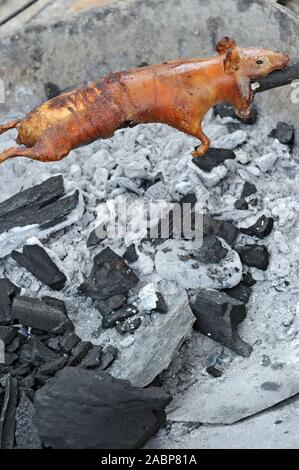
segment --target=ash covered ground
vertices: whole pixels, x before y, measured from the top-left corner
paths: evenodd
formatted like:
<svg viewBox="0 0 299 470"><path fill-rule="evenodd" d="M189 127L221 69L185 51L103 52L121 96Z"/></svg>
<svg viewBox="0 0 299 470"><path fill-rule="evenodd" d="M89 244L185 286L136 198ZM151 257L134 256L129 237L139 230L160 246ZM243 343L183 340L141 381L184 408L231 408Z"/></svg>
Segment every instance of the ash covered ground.
<svg viewBox="0 0 299 470"><path fill-rule="evenodd" d="M288 146L269 135L274 123L261 116L255 125L246 125L230 118L215 117L211 114L206 118L205 131L215 147L233 150L237 156L205 173L192 162L190 154L197 141L164 125L149 125L118 131L112 139L98 142L73 151L65 160L51 164L38 163L27 159L14 159L1 165L0 180L1 190L0 203L25 188L41 183L52 175L62 174L67 191L80 190L84 200L84 213L76 223L42 240L43 244L67 276L66 287L54 296L63 299L79 336L96 344L117 346L119 357L108 372L117 377L132 379L135 385L148 385L163 368L169 368L159 374L159 383L173 395L166 424L146 446L158 448L211 448L298 447L299 426L298 421L299 403L295 395L299 393L298 346L299 285L298 280L299 244L297 207L299 196L298 163ZM274 229L262 240L243 234L239 234L238 245L259 243L266 246L270 254L269 268L265 271L243 265L244 272L250 270L256 283L252 287L252 294L246 307L247 316L238 329L241 338L253 347L250 357L242 357L197 331L191 330L194 319L191 314L186 291L192 296L201 288L232 288L240 282L242 273L235 270L241 266L239 255L222 239L221 244L228 252L224 268L211 273L204 264L194 268L185 261L182 275L182 251L177 240L165 241L167 245L155 246L149 241L141 243L145 233L137 227L135 217L130 222L131 231L126 239L106 240L88 248L87 240L96 223L103 220L105 202L124 195L131 201L180 200L189 193L194 193L205 212L218 219L229 220L237 227L250 227L263 215L274 218ZM108 246L122 256L130 243L135 243L139 259L129 265L140 279L139 285L131 291L129 301L138 306L141 325L133 332L122 335L115 328L103 329L101 315L91 299L78 294L78 288L90 273L95 255ZM0 260L0 276L5 276L22 289L22 295L41 297L54 294L8 256ZM168 313L146 313L153 285L162 293L168 305ZM246 198L248 209L235 209L235 201L239 200L246 181L254 184L257 191ZM16 134L12 131L0 137L1 150L12 145ZM210 365L223 374L216 379L206 371Z"/></svg>

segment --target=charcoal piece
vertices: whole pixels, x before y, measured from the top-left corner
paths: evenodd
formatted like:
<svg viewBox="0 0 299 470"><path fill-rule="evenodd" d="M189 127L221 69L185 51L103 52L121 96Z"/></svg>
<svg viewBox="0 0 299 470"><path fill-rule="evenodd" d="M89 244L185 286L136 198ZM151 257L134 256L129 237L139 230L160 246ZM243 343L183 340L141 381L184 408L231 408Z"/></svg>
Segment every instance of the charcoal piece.
<svg viewBox="0 0 299 470"><path fill-rule="evenodd" d="M32 371L32 367L30 364L26 364L15 368L11 373L12 376L18 378L20 378L28 376Z"/></svg>
<svg viewBox="0 0 299 470"><path fill-rule="evenodd" d="M171 399L170 395L162 389L154 387L144 389L131 386L129 382L116 379L106 373L95 370L88 370L81 368L72 368L66 367L42 388L36 392L34 403L35 409L35 424L38 430L43 446L62 449L130 449L141 448L157 431L165 419L165 409ZM56 418L59 417L59 426Z"/></svg>
<svg viewBox="0 0 299 470"><path fill-rule="evenodd" d="M156 293L157 297L156 309L155 310L160 313L162 313L164 314L168 312L168 306L163 296L160 292L157 291Z"/></svg>
<svg viewBox="0 0 299 470"><path fill-rule="evenodd" d="M238 210L247 210L249 206L248 205L247 201L245 199L239 198L241 199L236 200L234 204L234 207Z"/></svg>
<svg viewBox="0 0 299 470"><path fill-rule="evenodd" d="M123 258L129 263L133 263L137 261L138 260L138 256L135 245L133 242L125 251Z"/></svg>
<svg viewBox="0 0 299 470"><path fill-rule="evenodd" d="M48 339L45 343L47 347L48 347L54 351L58 351L57 352L61 351L60 344L60 336L56 336L56 337Z"/></svg>
<svg viewBox="0 0 299 470"><path fill-rule="evenodd" d="M214 366L210 366L206 368L206 372L210 375L215 378L218 378L222 376L222 371L221 371Z"/></svg>
<svg viewBox="0 0 299 470"><path fill-rule="evenodd" d="M126 296L122 295L115 295L106 300L98 300L95 305L96 307L102 315L106 315L119 308L126 302Z"/></svg>
<svg viewBox="0 0 299 470"><path fill-rule="evenodd" d="M22 365L28 365L30 364L37 367L41 366L43 363L48 362L58 357L56 353L43 344L37 337L33 336L21 347L19 355L19 363Z"/></svg>
<svg viewBox="0 0 299 470"><path fill-rule="evenodd" d="M262 239L269 235L271 232L273 228L274 220L272 217L267 217L263 214L253 225L247 228L240 228L240 232L244 234L246 234L250 236L255 236L261 239Z"/></svg>
<svg viewBox="0 0 299 470"><path fill-rule="evenodd" d="M94 369L99 367L101 362L102 352L102 347L97 345L93 345L93 346L88 352L81 364L84 368L89 369Z"/></svg>
<svg viewBox="0 0 299 470"><path fill-rule="evenodd" d="M70 331L66 332L63 336L58 339L58 346L60 350L64 353L68 353L77 346L80 341L80 339L74 332Z"/></svg>
<svg viewBox="0 0 299 470"><path fill-rule="evenodd" d="M38 433L33 421L34 417L34 408L33 404L27 396L23 391L16 411L16 430L15 434L16 440L16 449L40 449L42 448Z"/></svg>
<svg viewBox="0 0 299 470"><path fill-rule="evenodd" d="M44 301L27 297L18 296L13 300L11 314L13 319L26 326L38 329L44 332L59 334L64 334L65 332L74 330L74 326L71 321L58 305L51 304L47 301Z"/></svg>
<svg viewBox="0 0 299 470"><path fill-rule="evenodd" d="M11 366L16 362L18 358L18 354L14 353L10 353L6 352L5 355L5 365L7 366Z"/></svg>
<svg viewBox="0 0 299 470"><path fill-rule="evenodd" d="M132 332L139 328L142 322L141 318L140 317L136 317L136 318L124 320L126 321L119 323L116 324L116 330L121 334L131 333Z"/></svg>
<svg viewBox="0 0 299 470"><path fill-rule="evenodd" d="M246 310L242 302L233 298L222 292L211 289L198 289L195 301L191 300L191 307L196 318L194 329L222 344L241 356L248 357L253 348L241 339L237 332L237 326L244 318L246 314Z"/></svg>
<svg viewBox="0 0 299 470"><path fill-rule="evenodd" d="M114 327L118 322L122 322L138 313L138 308L131 304L129 304L123 308L119 309L108 314L103 316L102 325L102 327L106 329Z"/></svg>
<svg viewBox="0 0 299 470"><path fill-rule="evenodd" d="M101 370L105 370L112 365L112 364L116 359L118 355L119 352L118 349L112 346L107 346L102 352L102 356L100 365L99 369Z"/></svg>
<svg viewBox="0 0 299 470"><path fill-rule="evenodd" d="M20 288L14 285L9 279L5 278L1 278L0 281L0 325L6 325L10 323L11 319L11 305L13 297L15 296L20 292Z"/></svg>
<svg viewBox="0 0 299 470"><path fill-rule="evenodd" d="M228 289L224 289L223 292L224 292L230 296L233 297L238 300L245 304L248 302L250 297L252 293L252 288L245 285L241 282L236 286L232 288Z"/></svg>
<svg viewBox="0 0 299 470"><path fill-rule="evenodd" d="M6 346L15 338L17 334L17 330L15 327L9 326L0 326L0 341L3 341L4 345Z"/></svg>
<svg viewBox="0 0 299 470"><path fill-rule="evenodd" d="M205 155L200 158L193 158L192 161L197 167L206 172L210 172L214 168L222 164L227 160L235 159L236 155L232 150L226 149L213 148L209 148Z"/></svg>
<svg viewBox="0 0 299 470"><path fill-rule="evenodd" d="M65 314L65 315L67 314L66 310L65 303L63 300L53 297L49 296L46 296L42 297L42 300L48 304L48 305L53 306L61 311L61 313Z"/></svg>
<svg viewBox="0 0 299 470"><path fill-rule="evenodd" d="M13 250L11 256L16 262L34 275L41 282L54 290L60 291L59 290L63 289L67 280L66 277L59 269L50 257L44 248L39 245L26 245L23 249L23 253Z"/></svg>
<svg viewBox="0 0 299 470"><path fill-rule="evenodd" d="M19 386L19 390L26 393L27 396L32 400L33 400L35 392L36 385L35 381L36 373L37 373L36 369L33 369L32 373L28 375L23 378L18 379Z"/></svg>
<svg viewBox="0 0 299 470"><path fill-rule="evenodd" d="M0 233L4 233L16 227L23 227L29 225L38 224L42 228L46 229L63 221L72 210L77 206L79 194L76 191L73 195L60 199L65 193L62 175L52 177L39 185L32 187L21 192L0 204Z"/></svg>
<svg viewBox="0 0 299 470"><path fill-rule="evenodd" d="M46 82L44 85L44 91L48 101L55 97L61 94L61 91L58 85L52 82Z"/></svg>
<svg viewBox="0 0 299 470"><path fill-rule="evenodd" d="M87 240L87 246L89 247L94 246L100 243L105 240L106 237L102 238L99 238L98 233L100 232L96 229L93 229L90 233Z"/></svg>
<svg viewBox="0 0 299 470"><path fill-rule="evenodd" d="M194 253L194 258L202 263L206 264L211 263L215 264L220 262L224 258L228 252L228 249L224 248L220 240L216 236L212 235L213 236L208 236L204 237L202 246Z"/></svg>
<svg viewBox="0 0 299 470"><path fill-rule="evenodd" d="M251 287L256 284L256 280L255 279L254 280L250 271L246 272L245 271L242 275L242 283L244 286Z"/></svg>
<svg viewBox="0 0 299 470"><path fill-rule="evenodd" d="M10 342L6 349L7 352L9 353L13 353L17 352L20 347L21 347L22 341L20 336L18 335ZM1 332L1 328L0 326L0 330Z"/></svg>
<svg viewBox="0 0 299 470"><path fill-rule="evenodd" d="M285 122L280 121L279 123L278 121L276 128L271 131L270 135L278 139L280 143L288 145L292 144L294 141L294 127L291 125Z"/></svg>
<svg viewBox="0 0 299 470"><path fill-rule="evenodd" d="M77 206L79 202L79 191L77 190L72 194L53 202L50 207L43 208L40 212L40 230L47 230L58 225L62 223L66 220L68 216Z"/></svg>
<svg viewBox="0 0 299 470"><path fill-rule="evenodd" d="M94 259L94 265L91 273L87 280L78 288L80 292L96 300L105 300L115 295L122 294L128 294L129 290L137 285L139 281L138 277L134 273L129 267L124 260L108 247L99 253Z"/></svg>
<svg viewBox="0 0 299 470"><path fill-rule="evenodd" d="M46 363L40 367L35 377L36 384L40 386L45 384L47 380L53 376L60 370L67 365L69 359L67 356L63 356L54 359Z"/></svg>
<svg viewBox="0 0 299 470"><path fill-rule="evenodd" d="M213 235L214 236L222 238L232 247L239 234L238 228L234 226L231 222L226 221L217 219L208 215L203 215L203 233L204 237Z"/></svg>
<svg viewBox="0 0 299 470"><path fill-rule="evenodd" d="M252 195L253 193L254 195L257 191L257 189L255 185L247 181L244 184L241 195L241 199L243 199Z"/></svg>
<svg viewBox="0 0 299 470"><path fill-rule="evenodd" d="M69 360L68 365L72 367L75 367L79 365L85 357L90 349L94 346L90 342L86 341L81 341L72 351L71 357Z"/></svg>
<svg viewBox="0 0 299 470"><path fill-rule="evenodd" d="M258 109L256 105L254 103L251 108L250 115L248 118L244 119L240 118L235 112L234 107L229 103L224 102L226 103L220 103L216 105L213 109L215 115L218 115L223 118L224 117L229 117L237 119L242 122L246 124L251 125L255 124L257 122L258 114Z"/></svg>
<svg viewBox="0 0 299 470"><path fill-rule="evenodd" d="M270 255L266 246L255 244L247 245L235 248L238 253L242 262L243 263L250 267L254 267L265 271L268 268Z"/></svg>
<svg viewBox="0 0 299 470"><path fill-rule="evenodd" d="M18 386L17 379L10 376L7 376L5 380L5 393L0 416L0 449L10 449L14 448L15 432L15 424L16 410L18 394Z"/></svg>

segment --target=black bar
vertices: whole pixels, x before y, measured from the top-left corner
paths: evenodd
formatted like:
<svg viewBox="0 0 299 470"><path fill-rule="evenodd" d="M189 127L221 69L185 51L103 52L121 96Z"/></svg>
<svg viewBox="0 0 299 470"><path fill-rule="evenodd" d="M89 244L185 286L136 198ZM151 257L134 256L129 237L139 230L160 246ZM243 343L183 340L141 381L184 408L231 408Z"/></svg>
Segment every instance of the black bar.
<svg viewBox="0 0 299 470"><path fill-rule="evenodd" d="M290 65L284 70L272 72L272 73L265 77L254 80L253 79L253 83L258 83L260 86L253 91L257 93L272 89L278 87L290 84L294 80L299 79L299 60L295 60L291 61Z"/></svg>

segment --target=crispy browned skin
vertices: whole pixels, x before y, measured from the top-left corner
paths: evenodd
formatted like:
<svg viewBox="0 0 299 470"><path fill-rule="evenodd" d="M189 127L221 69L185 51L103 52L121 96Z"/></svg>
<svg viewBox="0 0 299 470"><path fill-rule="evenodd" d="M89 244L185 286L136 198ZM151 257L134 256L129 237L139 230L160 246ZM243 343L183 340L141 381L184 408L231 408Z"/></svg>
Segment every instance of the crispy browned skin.
<svg viewBox="0 0 299 470"><path fill-rule="evenodd" d="M209 109L219 102L230 102L235 108L238 115L244 118L249 115L253 97L250 83L252 79L266 75L275 70L284 69L290 60L286 54L255 48L244 49L237 47L233 39L226 37L219 41L216 48L218 55L210 58L174 61L113 74L95 83L91 83L86 87L60 95L42 104L27 115L23 120L11 122L0 127L0 134L16 126L18 133L18 142L29 148L13 147L0 154L0 163L11 157L22 156L46 162L59 160L66 156L72 149L98 139L111 137L116 130L131 124L148 123L164 123L199 139L202 145L193 152L193 156L200 157L209 149L209 140L201 128L202 120Z"/></svg>

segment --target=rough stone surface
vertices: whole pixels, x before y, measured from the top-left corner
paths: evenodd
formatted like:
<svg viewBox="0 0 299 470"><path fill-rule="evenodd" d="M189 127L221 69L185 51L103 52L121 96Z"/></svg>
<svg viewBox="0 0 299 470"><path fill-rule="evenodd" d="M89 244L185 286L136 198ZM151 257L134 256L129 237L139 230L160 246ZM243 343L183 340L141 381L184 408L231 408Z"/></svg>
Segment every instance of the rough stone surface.
<svg viewBox="0 0 299 470"><path fill-rule="evenodd" d="M216 424L231 424L253 415L282 401L297 394L299 389L298 372L298 345L296 341L294 345L290 345L287 351L275 354L271 365L264 367L253 363L244 365L240 364L235 370L230 371L226 378L212 383L207 392L205 392L205 386L201 387L201 393L198 393L198 384L190 388L180 402L170 404L173 410L168 415L168 419L176 421L187 421ZM240 382L247 385L240 387Z"/></svg>
<svg viewBox="0 0 299 470"><path fill-rule="evenodd" d="M168 315L152 314L150 327L140 327L134 343L127 349L122 350L117 361L113 365L110 371L112 375L118 378L129 379L132 384L136 386L145 386L149 384L165 369L169 366L178 348L185 338L190 332L195 319L190 308L186 292L175 285L171 283L164 283L162 292L168 306ZM122 364L126 364L125 369Z"/></svg>

